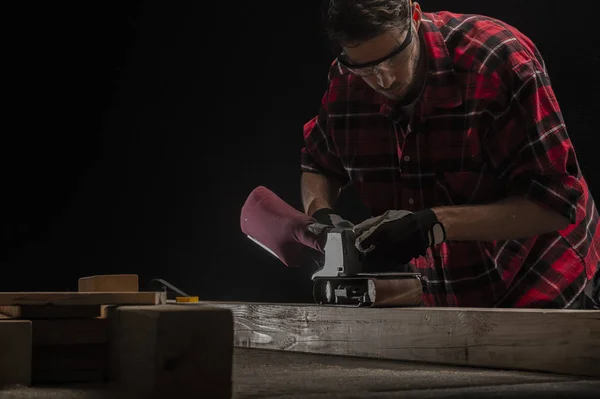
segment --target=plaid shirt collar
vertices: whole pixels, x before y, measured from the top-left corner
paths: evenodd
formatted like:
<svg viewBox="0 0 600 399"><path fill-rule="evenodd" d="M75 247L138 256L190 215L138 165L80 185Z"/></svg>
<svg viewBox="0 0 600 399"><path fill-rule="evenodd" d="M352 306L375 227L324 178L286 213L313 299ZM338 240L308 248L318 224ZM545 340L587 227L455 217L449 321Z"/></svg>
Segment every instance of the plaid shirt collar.
<svg viewBox="0 0 600 399"><path fill-rule="evenodd" d="M424 40L428 59L428 73L427 82L421 100L426 109L422 109L424 115L428 114L432 108L453 108L462 104L462 96L455 73L452 60L450 56L443 36L438 27L429 19L430 15L424 12L419 37ZM401 115L398 111L398 102L387 98L381 95L381 100L380 113L385 116L393 120L398 119ZM354 79L363 79L352 74L343 66L337 62L340 74L350 74L349 83Z"/></svg>

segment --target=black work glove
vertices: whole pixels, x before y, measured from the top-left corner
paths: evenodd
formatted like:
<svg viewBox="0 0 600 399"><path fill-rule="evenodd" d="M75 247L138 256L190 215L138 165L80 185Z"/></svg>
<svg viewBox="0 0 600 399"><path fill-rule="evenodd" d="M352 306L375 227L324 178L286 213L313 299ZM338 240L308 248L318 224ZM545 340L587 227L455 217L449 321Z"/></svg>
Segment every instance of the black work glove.
<svg viewBox="0 0 600 399"><path fill-rule="evenodd" d="M428 248L445 241L445 230L433 211L429 209L416 212L390 210L378 217L371 218L355 226L354 230L357 236L356 247L370 260L393 260L402 263L407 263L420 256L424 256Z"/></svg>
<svg viewBox="0 0 600 399"><path fill-rule="evenodd" d="M333 210L330 208L321 208L312 214L312 217L320 223L325 225L332 226L333 226L330 215L335 214Z"/></svg>

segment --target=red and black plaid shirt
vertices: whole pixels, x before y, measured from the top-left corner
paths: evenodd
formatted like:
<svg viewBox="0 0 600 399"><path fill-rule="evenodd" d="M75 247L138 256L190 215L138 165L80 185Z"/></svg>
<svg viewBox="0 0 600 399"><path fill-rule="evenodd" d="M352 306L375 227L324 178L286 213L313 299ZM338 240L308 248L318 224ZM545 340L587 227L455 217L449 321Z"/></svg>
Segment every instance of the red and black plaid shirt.
<svg viewBox="0 0 600 399"><path fill-rule="evenodd" d="M500 21L484 16L440 12L424 14L420 33L426 44L429 66L428 82L420 101L415 106L411 122L407 124L395 103L374 91L362 80L334 61L329 72L329 86L322 99L320 112L305 125L301 170L334 176L344 184L353 183L363 201L374 217L390 209L418 210L431 207L490 203L515 193L555 210L573 223L562 231L529 238L490 242L476 241L448 241L429 250L426 256L414 260L415 271L422 273L430 281L423 303L429 306L568 307L582 291L597 269L600 258L600 235L597 210L581 172L543 61L534 44L519 31Z"/></svg>

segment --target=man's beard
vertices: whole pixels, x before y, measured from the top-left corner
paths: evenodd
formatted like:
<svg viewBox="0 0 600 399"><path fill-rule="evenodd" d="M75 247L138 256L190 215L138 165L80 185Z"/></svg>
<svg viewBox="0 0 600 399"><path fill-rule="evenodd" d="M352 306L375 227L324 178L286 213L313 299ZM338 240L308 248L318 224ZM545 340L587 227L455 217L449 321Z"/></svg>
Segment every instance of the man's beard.
<svg viewBox="0 0 600 399"><path fill-rule="evenodd" d="M408 88L401 93L401 96L396 98L400 105L408 105L414 102L420 95L426 80L426 54L424 54L424 47L420 41L418 51L419 55L413 70L414 72L413 78L407 87Z"/></svg>

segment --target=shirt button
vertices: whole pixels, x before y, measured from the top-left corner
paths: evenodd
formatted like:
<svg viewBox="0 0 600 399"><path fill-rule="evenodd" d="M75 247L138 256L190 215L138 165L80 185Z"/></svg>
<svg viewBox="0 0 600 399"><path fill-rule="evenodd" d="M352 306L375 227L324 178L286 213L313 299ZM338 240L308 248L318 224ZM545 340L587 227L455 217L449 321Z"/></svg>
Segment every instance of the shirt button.
<svg viewBox="0 0 600 399"><path fill-rule="evenodd" d="M409 204L412 204L410 205L414 204L414 202L413 198L409 198L408 200Z"/></svg>
<svg viewBox="0 0 600 399"><path fill-rule="evenodd" d="M409 162L410 160L410 156L406 155L405 157L404 155L404 160L405 162Z"/></svg>

